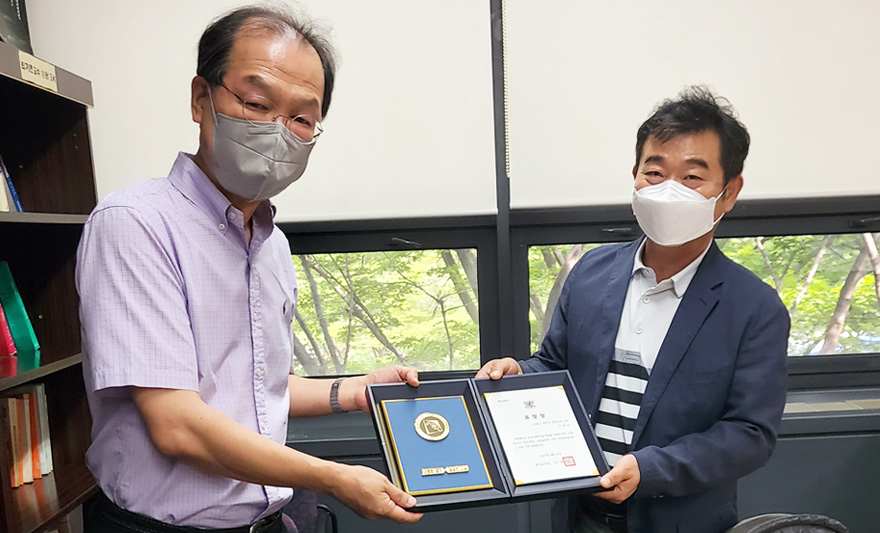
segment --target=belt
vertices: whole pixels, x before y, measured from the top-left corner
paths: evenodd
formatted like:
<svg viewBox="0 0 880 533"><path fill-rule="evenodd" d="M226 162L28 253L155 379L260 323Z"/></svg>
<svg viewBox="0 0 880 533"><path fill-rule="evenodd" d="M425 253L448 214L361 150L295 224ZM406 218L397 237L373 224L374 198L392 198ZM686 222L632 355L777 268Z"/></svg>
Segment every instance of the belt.
<svg viewBox="0 0 880 533"><path fill-rule="evenodd" d="M280 510L251 524L239 527L218 529L209 529L171 525L121 508L99 491L95 511L96 519L107 523L111 523L119 527L121 531L135 533L280 533L284 530Z"/></svg>
<svg viewBox="0 0 880 533"><path fill-rule="evenodd" d="M585 496L578 499L580 509L582 513L597 522L606 526L616 533L627 533L628 529L627 527L626 504L613 504L604 500L591 496Z"/></svg>

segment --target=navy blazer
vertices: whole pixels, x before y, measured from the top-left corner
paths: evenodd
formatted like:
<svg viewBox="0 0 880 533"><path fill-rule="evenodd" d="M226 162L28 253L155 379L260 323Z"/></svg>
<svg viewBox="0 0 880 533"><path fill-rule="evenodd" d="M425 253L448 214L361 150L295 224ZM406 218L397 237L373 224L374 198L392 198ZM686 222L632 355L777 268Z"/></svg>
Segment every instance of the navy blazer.
<svg viewBox="0 0 880 533"><path fill-rule="evenodd" d="M641 480L627 507L629 532L718 533L736 524L736 480L766 463L774 447L786 397L789 314L774 290L746 269L727 258L713 243L702 261L679 306L657 356L643 398L630 449L638 462ZM566 281L548 332L539 350L521 364L524 373L568 368L585 406L595 419L612 355L639 240L628 244L602 246L588 253L577 263ZM574 499L568 502L570 512L575 514ZM554 520L562 518L557 505Z"/></svg>

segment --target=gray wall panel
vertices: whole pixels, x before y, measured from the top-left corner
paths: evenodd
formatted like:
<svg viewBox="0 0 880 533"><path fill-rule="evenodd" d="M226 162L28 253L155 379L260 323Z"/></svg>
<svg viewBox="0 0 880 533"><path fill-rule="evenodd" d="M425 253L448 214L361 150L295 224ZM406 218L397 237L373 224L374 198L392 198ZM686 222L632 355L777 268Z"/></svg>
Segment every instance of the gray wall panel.
<svg viewBox="0 0 880 533"><path fill-rule="evenodd" d="M337 515L340 533L412 533L489 532L522 533L549 531L549 520L546 529L531 529L530 504L526 503L428 513L415 525L399 524L388 521L370 521L362 519L349 509L333 498L318 494L318 501L331 507ZM359 464L371 467L380 471L384 471L382 460L377 458L330 458L350 464ZM546 516L549 518L549 509Z"/></svg>
<svg viewBox="0 0 880 533"><path fill-rule="evenodd" d="M776 450L767 465L742 479L739 485L740 518L771 512L825 514L841 521L855 533L880 531L880 426L880 411L851 409L847 411L819 411L810 413L788 414L784 417ZM550 500L510 505L431 513L414 527L385 522L367 522L334 500L319 496L319 500L329 504L339 515L341 532L466 532L543 533L550 530ZM332 460L366 465L384 472L370 418L361 412L340 416L290 421L289 445L301 451ZM791 393L789 400L820 407L827 402L853 401L863 397L880 398L880 390L819 393Z"/></svg>
<svg viewBox="0 0 880 533"><path fill-rule="evenodd" d="M880 434L825 436L784 438L779 441L775 452L766 466L740 480L738 494L741 517L773 512L825 514L841 521L855 533L880 531L880 443Z"/></svg>

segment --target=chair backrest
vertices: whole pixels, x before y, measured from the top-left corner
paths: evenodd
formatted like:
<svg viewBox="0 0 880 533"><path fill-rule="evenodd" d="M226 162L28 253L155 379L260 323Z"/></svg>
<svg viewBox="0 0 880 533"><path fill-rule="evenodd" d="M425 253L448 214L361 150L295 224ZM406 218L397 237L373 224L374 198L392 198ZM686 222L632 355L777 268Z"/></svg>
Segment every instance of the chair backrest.
<svg viewBox="0 0 880 533"><path fill-rule="evenodd" d="M315 528L315 533L338 533L338 523L337 518L333 510L325 504L319 503L317 506L317 518Z"/></svg>
<svg viewBox="0 0 880 533"><path fill-rule="evenodd" d="M755 516L745 519L726 532L729 533L848 533L848 529L843 524L836 520L823 515L811 514L789 514L775 513Z"/></svg>

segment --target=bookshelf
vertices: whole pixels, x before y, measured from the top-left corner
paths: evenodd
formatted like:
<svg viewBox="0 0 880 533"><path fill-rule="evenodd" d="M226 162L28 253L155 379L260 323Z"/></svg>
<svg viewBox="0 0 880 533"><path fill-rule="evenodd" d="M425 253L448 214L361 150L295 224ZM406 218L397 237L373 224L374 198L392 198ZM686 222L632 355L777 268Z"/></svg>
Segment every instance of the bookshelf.
<svg viewBox="0 0 880 533"><path fill-rule="evenodd" d="M12 490L7 467L0 471L0 533L30 533L72 510L95 492L95 483L85 464L85 452L89 445L91 423L82 375L82 360L77 298L74 276L77 245L87 216L97 203L86 107L93 104L90 82L55 66L56 92L22 80L19 50L0 41L0 148L26 213L0 213L0 260L8 262L41 346L41 367L0 381L0 394L19 385L44 382L47 396L54 465L54 473L32 483ZM0 464L7 465L6 449L0 445Z"/></svg>

